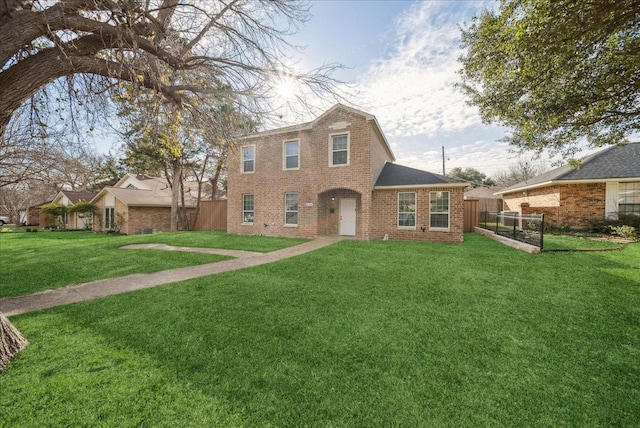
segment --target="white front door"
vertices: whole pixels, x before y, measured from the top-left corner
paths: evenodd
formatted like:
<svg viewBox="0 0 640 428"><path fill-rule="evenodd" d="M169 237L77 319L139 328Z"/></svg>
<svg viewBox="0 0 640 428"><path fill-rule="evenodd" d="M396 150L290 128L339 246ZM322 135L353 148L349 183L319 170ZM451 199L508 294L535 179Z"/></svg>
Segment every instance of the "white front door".
<svg viewBox="0 0 640 428"><path fill-rule="evenodd" d="M339 234L349 236L356 236L356 199L349 198L347 199L342 199L342 197L339 201L339 213L340 217L339 226Z"/></svg>

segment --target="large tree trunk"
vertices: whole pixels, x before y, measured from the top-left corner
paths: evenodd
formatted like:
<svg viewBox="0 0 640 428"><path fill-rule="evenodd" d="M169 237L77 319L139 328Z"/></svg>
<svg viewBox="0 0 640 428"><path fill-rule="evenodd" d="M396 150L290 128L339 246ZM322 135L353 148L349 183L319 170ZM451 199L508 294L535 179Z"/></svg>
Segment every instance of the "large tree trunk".
<svg viewBox="0 0 640 428"><path fill-rule="evenodd" d="M214 200L218 200L218 184L224 164L224 157L221 157L218 161L218 162L214 176L210 179L210 181L212 189L212 195L211 199Z"/></svg>
<svg viewBox="0 0 640 428"><path fill-rule="evenodd" d="M174 65L181 64L181 58L174 58L153 43L152 35L162 32L173 16L178 0L164 0L155 19L143 19L138 22L118 25L90 17L90 13L108 15L115 9L126 8L124 2L120 4L91 0L71 0L61 1L43 10L28 10L9 5L5 0L0 0L0 66L4 66L0 85L0 136L4 131L7 124L15 110L44 86L57 78L78 73L91 73L133 82L151 89L159 89L158 82L151 82L145 72L132 70L124 63L115 63L96 55L103 50L121 49L131 51L144 50ZM45 37L55 41L57 46L41 49L35 54L7 66L14 57L39 37ZM52 36L57 32L66 29L81 35L66 42ZM145 78L139 81L142 74Z"/></svg>
<svg viewBox="0 0 640 428"><path fill-rule="evenodd" d="M27 346L28 342L22 335L4 315L0 312L0 372L4 371L12 358L19 352Z"/></svg>
<svg viewBox="0 0 640 428"><path fill-rule="evenodd" d="M180 195L179 195L181 187L180 185L182 172L181 171L181 165L179 160L172 160L172 182L171 219L171 232L175 232L178 231L178 214Z"/></svg>

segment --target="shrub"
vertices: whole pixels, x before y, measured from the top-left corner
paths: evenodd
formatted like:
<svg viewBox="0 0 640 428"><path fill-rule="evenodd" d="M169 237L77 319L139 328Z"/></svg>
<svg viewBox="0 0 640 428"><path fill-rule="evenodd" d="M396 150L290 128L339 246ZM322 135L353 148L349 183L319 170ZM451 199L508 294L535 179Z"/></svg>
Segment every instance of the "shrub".
<svg viewBox="0 0 640 428"><path fill-rule="evenodd" d="M612 227L627 226L633 227L636 230L640 230L640 216L631 214L622 213L618 213L617 219L605 219L593 221L588 228L589 232L605 234L610 234L613 232Z"/></svg>
<svg viewBox="0 0 640 428"><path fill-rule="evenodd" d="M625 239L635 240L636 236L636 228L632 226L626 225L620 226L610 226L611 232L615 235L619 236Z"/></svg>
<svg viewBox="0 0 640 428"><path fill-rule="evenodd" d="M57 227L64 227L63 218L67 211L67 207L63 205L59 204L45 204L40 207L41 211L45 214L48 222L52 221L56 223Z"/></svg>
<svg viewBox="0 0 640 428"><path fill-rule="evenodd" d="M83 201L81 200L75 204L68 207L68 212L73 213L86 214L90 214L96 213L97 209L96 205L89 202Z"/></svg>

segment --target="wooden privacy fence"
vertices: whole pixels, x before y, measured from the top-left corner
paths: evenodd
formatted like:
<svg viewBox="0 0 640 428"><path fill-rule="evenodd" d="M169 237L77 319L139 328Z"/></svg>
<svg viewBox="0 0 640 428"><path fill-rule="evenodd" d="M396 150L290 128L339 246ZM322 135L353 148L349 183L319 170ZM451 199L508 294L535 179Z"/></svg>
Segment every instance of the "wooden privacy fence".
<svg viewBox="0 0 640 428"><path fill-rule="evenodd" d="M475 227L478 225L478 200L470 199L465 199L464 202L464 232L473 232Z"/></svg>
<svg viewBox="0 0 640 428"><path fill-rule="evenodd" d="M201 201L200 212L193 230L199 231L202 230L216 230L227 231L227 200L216 200L214 201ZM193 212L192 216L196 216Z"/></svg>

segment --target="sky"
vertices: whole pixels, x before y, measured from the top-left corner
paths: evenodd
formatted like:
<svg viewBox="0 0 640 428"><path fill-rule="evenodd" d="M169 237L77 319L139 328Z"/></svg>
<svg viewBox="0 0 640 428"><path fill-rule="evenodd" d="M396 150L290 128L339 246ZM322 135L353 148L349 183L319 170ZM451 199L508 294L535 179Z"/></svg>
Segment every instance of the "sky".
<svg viewBox="0 0 640 428"><path fill-rule="evenodd" d="M375 115L399 164L443 174L443 146L446 174L454 167L477 169L489 177L505 170L523 160L550 170L562 159L535 159L532 153L519 154L502 141L509 129L482 123L477 109L467 104L465 95L454 85L459 81L460 29L469 25L473 16L485 8L497 7L495 1L483 0L315 0L310 2L312 18L287 40L301 49L289 52L288 62L300 72L307 72L325 64L338 63L345 65L333 77L348 84L338 88L346 94L343 103ZM283 109L281 127L312 120L313 116L293 116ZM102 137L102 143L98 143L98 150L106 151L118 145L111 136ZM317 106L316 115L329 108L335 101Z"/></svg>
<svg viewBox="0 0 640 428"><path fill-rule="evenodd" d="M455 167L474 168L489 176L515 165L520 158L532 162L533 154L515 154L509 145L500 141L509 130L498 126L482 124L477 108L467 105L465 95L453 85L459 80L460 28L470 24L472 16L487 7L495 7L494 1L459 0L416 1L402 0L321 0L312 2L312 17L290 41L304 48L293 61L300 70L311 69L327 63L341 63L347 68L336 73L335 77L349 83L349 95L344 103L375 115L396 157L396 163L442 174L442 146L445 154L445 173ZM546 164L549 168L558 160L545 158L534 162ZM291 118L290 124L301 122L300 118Z"/></svg>

